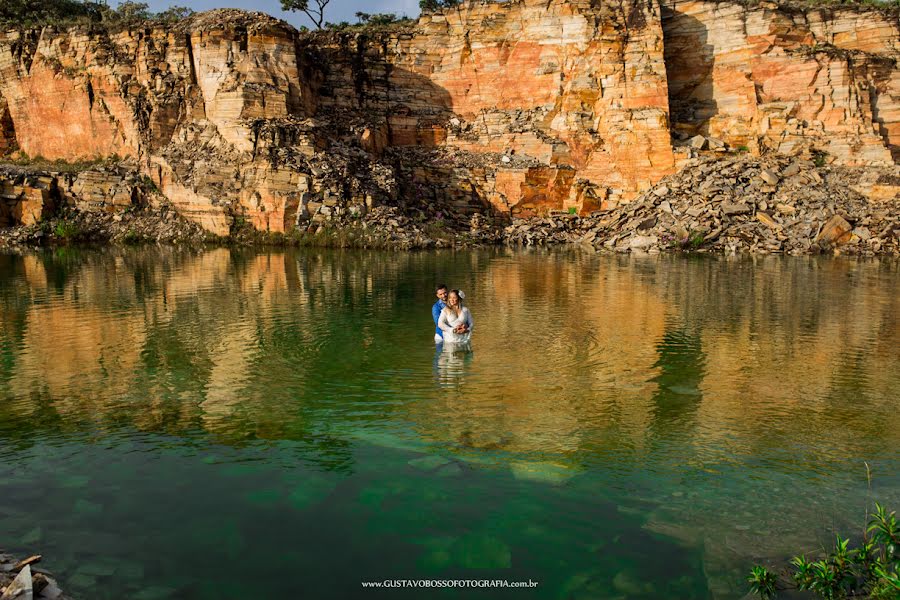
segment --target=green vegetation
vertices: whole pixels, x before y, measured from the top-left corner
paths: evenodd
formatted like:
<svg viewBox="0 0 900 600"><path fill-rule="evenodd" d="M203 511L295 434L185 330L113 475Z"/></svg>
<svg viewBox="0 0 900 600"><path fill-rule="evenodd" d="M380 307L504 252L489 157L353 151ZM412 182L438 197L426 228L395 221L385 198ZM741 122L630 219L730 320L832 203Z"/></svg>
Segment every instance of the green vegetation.
<svg viewBox="0 0 900 600"><path fill-rule="evenodd" d="M776 592L777 577L763 566L754 566L748 579L751 585L751 593L758 595L763 600L767 600L774 597Z"/></svg>
<svg viewBox="0 0 900 600"><path fill-rule="evenodd" d="M357 19L357 23L350 23L346 21L342 21L337 23L329 22L325 22L322 26L322 30L337 31L355 31L366 32L374 30L390 30L398 26L406 25L414 23L414 20L404 16L399 16L394 13L378 13L372 14L358 11L355 15ZM307 29L301 26L301 30L305 31Z"/></svg>
<svg viewBox="0 0 900 600"><path fill-rule="evenodd" d="M452 8L458 6L461 0L420 0L419 4L420 8L423 12L436 12L448 8Z"/></svg>
<svg viewBox="0 0 900 600"><path fill-rule="evenodd" d="M813 592L819 599L835 600L853 597L867 597L871 599L883 600L900 598L900 532L894 511L888 512L881 504L875 503L875 512L867 522L861 544L858 548L851 547L850 540L836 536L834 547L824 558L812 562L804 556L796 556L791 559L790 581L797 590ZM748 579L752 592L764 600L776 597L776 577L764 567L755 565Z"/></svg>
<svg viewBox="0 0 900 600"><path fill-rule="evenodd" d="M82 236L82 229L76 222L69 220L60 220L53 229L53 234L57 237L68 242L74 242L79 240Z"/></svg>
<svg viewBox="0 0 900 600"><path fill-rule="evenodd" d="M674 250L698 250L705 242L707 231L702 229L673 235L663 235L661 241L665 244L667 249Z"/></svg>
<svg viewBox="0 0 900 600"><path fill-rule="evenodd" d="M102 10L104 6L98 2L84 2L80 0L42 0L38 1L24 0L5 0L0 6L0 23L24 26L39 26L64 22L91 21L102 21Z"/></svg>
<svg viewBox="0 0 900 600"><path fill-rule="evenodd" d="M104 2L89 0L4 0L0 5L0 24L8 26L27 27L40 27L50 25L65 26L72 25L98 23L113 25L131 25L146 21L173 22L189 17L194 11L187 7L173 6L159 13L150 12L148 3L128 1L122 2L114 9Z"/></svg>
<svg viewBox="0 0 900 600"><path fill-rule="evenodd" d="M20 151L10 156L3 158L3 163L18 166L53 172L76 173L101 165L112 165L122 161L121 157L115 155L105 158L97 158L90 160L86 160L71 162L59 159L53 160L47 159L39 155L31 157L23 151Z"/></svg>
<svg viewBox="0 0 900 600"><path fill-rule="evenodd" d="M150 177L146 175L142 175L140 179L141 185L145 191L152 193L161 193L160 189Z"/></svg>
<svg viewBox="0 0 900 600"><path fill-rule="evenodd" d="M303 12L313 23L317 29L322 29L325 22L325 9L331 0L313 0L314 5L310 5L309 0L281 0L282 9L286 11L296 11Z"/></svg>
<svg viewBox="0 0 900 600"><path fill-rule="evenodd" d="M685 244L682 245L683 248L688 248L692 250L698 249L704 242L705 234L701 231L697 231L690 234Z"/></svg>
<svg viewBox="0 0 900 600"><path fill-rule="evenodd" d="M410 22L411 19L404 17L399 17L394 13L379 13L371 14L363 12L357 12L355 15L361 25L374 26L385 26Z"/></svg>
<svg viewBox="0 0 900 600"><path fill-rule="evenodd" d="M144 236L137 232L133 230L129 230L121 239L122 243L129 245L135 245L147 242L148 240Z"/></svg>
<svg viewBox="0 0 900 600"><path fill-rule="evenodd" d="M816 167L824 167L827 161L827 153L823 151L814 151L812 154L813 161Z"/></svg>

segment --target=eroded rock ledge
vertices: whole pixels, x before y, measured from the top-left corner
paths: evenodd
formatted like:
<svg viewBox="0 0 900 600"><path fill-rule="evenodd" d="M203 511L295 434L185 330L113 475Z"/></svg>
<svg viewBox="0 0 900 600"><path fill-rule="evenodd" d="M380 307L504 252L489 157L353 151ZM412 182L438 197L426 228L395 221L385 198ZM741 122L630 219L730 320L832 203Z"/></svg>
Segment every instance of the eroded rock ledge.
<svg viewBox="0 0 900 600"><path fill-rule="evenodd" d="M18 225L29 244L37 224L62 216L98 222L97 236L114 240L128 235L113 217L146 216L147 240L201 239L187 228L171 234L151 226L152 219L172 213L217 238L258 239L329 237L329 230L347 230L341 242L406 247L519 240L518 234L502 233L512 219L545 219L553 214L575 212L584 223L604 221L683 168L679 181L699 183L705 176L698 165L720 159L725 166L737 156L772 162L778 170L796 163L861 178L850 204L824 207L832 214L862 214L859 202L877 203L866 210L896 214L896 162L900 156L900 28L896 11L849 6L806 8L774 3L636 1L616 4L576 0L523 0L513 3L470 3L444 13L424 15L416 25L392 30L302 33L264 14L222 9L204 13L173 26L151 25L119 31L45 29L0 33L0 154L68 161L126 159L118 171L91 169L76 175L5 175L0 225ZM677 210L708 207L716 201L685 183ZM750 218L782 217L753 194L731 199L750 208ZM757 251L778 251L765 235L742 245ZM381 225L403 220L411 229L395 236ZM805 185L830 195L826 176ZM893 248L889 232L880 246L871 241L865 251ZM781 252L797 252L807 244L781 243ZM665 224L668 214L656 204L653 216Z"/></svg>

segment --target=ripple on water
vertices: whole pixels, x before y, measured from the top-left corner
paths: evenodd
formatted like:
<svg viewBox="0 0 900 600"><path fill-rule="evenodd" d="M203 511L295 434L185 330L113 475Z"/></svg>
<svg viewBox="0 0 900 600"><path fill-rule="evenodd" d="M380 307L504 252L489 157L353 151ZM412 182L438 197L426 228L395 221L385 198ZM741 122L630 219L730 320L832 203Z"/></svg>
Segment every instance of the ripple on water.
<svg viewBox="0 0 900 600"><path fill-rule="evenodd" d="M854 522L867 496L866 462L880 501L900 503L896 388L900 385L898 268L888 261L636 258L503 250L467 253L189 252L157 249L111 253L10 257L0 270L0 410L0 529L36 544L35 520L46 524L39 544L76 568L84 539L98 539L97 547L147 569L133 584L158 583L188 597L217 597L203 582L224 580L238 589L250 584L244 575L273 568L257 556L283 555L282 570L266 579L270 594L295 592L277 586L300 564L333 581L356 581L360 572L470 576L476 564L543 579L547 596L587 595L610 589L651 597L661 589L681 589L686 597L706 597L710 583L741 590L750 548L771 547L787 553L816 541L805 523ZM431 342L430 306L436 279L464 288L477 325L471 349L436 348ZM635 580L639 564L671 564L673 569ZM735 541L726 549L708 541L725 537ZM105 565L86 575L103 582ZM222 572L239 557L243 569Z"/></svg>

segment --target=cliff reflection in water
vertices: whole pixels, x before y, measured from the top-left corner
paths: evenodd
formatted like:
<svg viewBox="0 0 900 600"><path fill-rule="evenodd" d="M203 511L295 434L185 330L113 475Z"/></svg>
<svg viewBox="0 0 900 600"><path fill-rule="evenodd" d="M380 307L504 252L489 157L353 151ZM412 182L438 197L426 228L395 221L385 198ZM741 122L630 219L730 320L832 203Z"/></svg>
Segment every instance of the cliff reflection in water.
<svg viewBox="0 0 900 600"><path fill-rule="evenodd" d="M189 437L206 431L227 444L254 439L286 439L308 444L310 457L338 466L350 460L347 449L358 431L388 431L420 442L555 457L583 466L610 452L634 458L679 442L695 449L684 461L733 460L739 456L777 453L790 441L792 461L823 465L848 450L898 447L900 430L882 425L896 413L900 370L900 301L896 292L900 269L897 262L767 258L747 259L642 258L509 252L385 254L353 252L239 252L221 248L202 252L155 250L59 251L0 259L0 435L21 440L125 426ZM465 288L477 323L472 353L434 352L429 308L435 279Z"/></svg>

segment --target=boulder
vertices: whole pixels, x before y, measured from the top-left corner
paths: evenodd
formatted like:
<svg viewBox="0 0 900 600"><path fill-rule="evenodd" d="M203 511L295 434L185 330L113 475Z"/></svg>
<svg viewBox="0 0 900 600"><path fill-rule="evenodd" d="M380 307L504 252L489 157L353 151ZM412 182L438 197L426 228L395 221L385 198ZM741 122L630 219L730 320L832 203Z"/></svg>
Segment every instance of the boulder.
<svg viewBox="0 0 900 600"><path fill-rule="evenodd" d="M747 214L751 213L751 208L748 204L741 202L734 203L726 202L722 202L722 211L725 216L733 216Z"/></svg>
<svg viewBox="0 0 900 600"><path fill-rule="evenodd" d="M782 228L770 215L761 211L756 213L756 217L758 221L770 228L774 230L778 230Z"/></svg>
<svg viewBox="0 0 900 600"><path fill-rule="evenodd" d="M775 208L778 213L789 216L795 215L796 211L795 207L787 204L782 203L778 203Z"/></svg>
<svg viewBox="0 0 900 600"><path fill-rule="evenodd" d="M632 249L636 249L640 250L649 248L657 244L658 240L657 236L634 235L629 241L629 247Z"/></svg>
<svg viewBox="0 0 900 600"><path fill-rule="evenodd" d="M770 169L766 169L760 172L760 178L766 183L772 186L777 185L780 180L779 175L774 171Z"/></svg>
<svg viewBox="0 0 900 600"><path fill-rule="evenodd" d="M850 240L852 227L844 218L839 215L833 215L825 224L816 239L817 242L824 245L837 245L845 243Z"/></svg>
<svg viewBox="0 0 900 600"><path fill-rule="evenodd" d="M12 582L6 589L2 596L0 596L0 600L33 600L32 574L30 566L26 565Z"/></svg>

